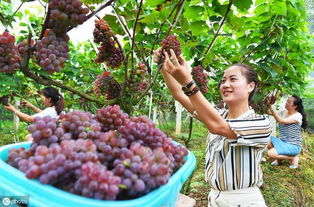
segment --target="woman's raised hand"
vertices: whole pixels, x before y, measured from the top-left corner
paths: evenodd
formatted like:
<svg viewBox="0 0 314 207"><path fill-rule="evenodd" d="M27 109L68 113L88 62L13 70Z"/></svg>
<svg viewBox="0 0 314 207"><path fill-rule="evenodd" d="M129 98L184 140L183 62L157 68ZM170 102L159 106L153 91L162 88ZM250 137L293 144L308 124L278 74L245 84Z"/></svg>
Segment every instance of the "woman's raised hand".
<svg viewBox="0 0 314 207"><path fill-rule="evenodd" d="M10 104L6 105L3 107L12 112L13 112L17 111L16 110L14 106Z"/></svg>
<svg viewBox="0 0 314 207"><path fill-rule="evenodd" d="M24 106L29 107L33 105L29 102L25 100L23 101L21 101L21 105Z"/></svg>
<svg viewBox="0 0 314 207"><path fill-rule="evenodd" d="M163 66L163 69L170 74L183 86L183 85L187 85L192 79L192 75L191 75L189 66L185 59L184 58L180 56L180 63L176 56L173 50L171 48L170 51L171 55L170 58L166 51L164 51L165 58Z"/></svg>

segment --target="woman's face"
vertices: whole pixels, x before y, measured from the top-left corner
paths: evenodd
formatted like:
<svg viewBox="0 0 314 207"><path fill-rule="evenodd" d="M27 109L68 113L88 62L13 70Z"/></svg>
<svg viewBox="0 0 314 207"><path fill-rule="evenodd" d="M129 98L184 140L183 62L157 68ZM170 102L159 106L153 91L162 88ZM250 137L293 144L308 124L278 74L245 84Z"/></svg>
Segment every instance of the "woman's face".
<svg viewBox="0 0 314 207"><path fill-rule="evenodd" d="M43 95L40 95L42 100L42 103L47 106L49 106L47 107L51 106L51 98L47 98Z"/></svg>
<svg viewBox="0 0 314 207"><path fill-rule="evenodd" d="M246 78L241 70L241 67L237 66L233 66L225 70L225 71L220 87L220 92L224 102L228 104L237 103L245 101L249 102L248 101L249 94L254 90L255 84L254 82L248 83Z"/></svg>
<svg viewBox="0 0 314 207"><path fill-rule="evenodd" d="M292 109L296 109L297 106L294 105L294 101L295 101L294 97L292 97L288 98L288 100L286 102L285 107L288 111Z"/></svg>

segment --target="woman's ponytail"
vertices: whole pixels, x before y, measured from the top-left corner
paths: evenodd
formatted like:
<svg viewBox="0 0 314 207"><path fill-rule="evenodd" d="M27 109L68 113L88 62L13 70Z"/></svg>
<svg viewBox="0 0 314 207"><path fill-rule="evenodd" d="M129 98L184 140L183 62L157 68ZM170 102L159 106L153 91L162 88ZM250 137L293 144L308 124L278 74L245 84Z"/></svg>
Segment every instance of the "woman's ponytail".
<svg viewBox="0 0 314 207"><path fill-rule="evenodd" d="M64 110L64 99L62 95L58 92L58 90L52 87L46 87L40 91L40 94L44 95L47 98L51 98L51 101L52 103L54 107L55 105L55 109L58 115Z"/></svg>
<svg viewBox="0 0 314 207"><path fill-rule="evenodd" d="M308 128L307 127L307 120L306 115L304 111L303 102L302 104L302 99L296 95L291 96L294 97L294 105L298 107L296 109L302 116L302 123L301 127L304 129Z"/></svg>

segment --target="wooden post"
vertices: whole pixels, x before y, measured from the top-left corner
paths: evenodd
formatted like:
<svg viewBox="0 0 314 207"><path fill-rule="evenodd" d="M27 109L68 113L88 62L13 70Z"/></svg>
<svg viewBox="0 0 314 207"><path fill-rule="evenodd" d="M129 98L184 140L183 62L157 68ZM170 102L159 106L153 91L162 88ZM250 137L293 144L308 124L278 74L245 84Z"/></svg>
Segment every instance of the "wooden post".
<svg viewBox="0 0 314 207"><path fill-rule="evenodd" d="M156 105L153 109L153 122L156 123L157 123L157 109Z"/></svg>
<svg viewBox="0 0 314 207"><path fill-rule="evenodd" d="M177 101L175 101L176 115L176 129L175 134L180 134L181 132L181 127L182 111L182 105Z"/></svg>
<svg viewBox="0 0 314 207"><path fill-rule="evenodd" d="M18 140L17 137L17 133L19 125L19 118L14 112L13 120L14 124L13 128L14 126L14 134L13 139L14 137L14 141L16 144ZM19 99L18 101L17 99L14 104L14 107L17 108L19 107L20 103Z"/></svg>

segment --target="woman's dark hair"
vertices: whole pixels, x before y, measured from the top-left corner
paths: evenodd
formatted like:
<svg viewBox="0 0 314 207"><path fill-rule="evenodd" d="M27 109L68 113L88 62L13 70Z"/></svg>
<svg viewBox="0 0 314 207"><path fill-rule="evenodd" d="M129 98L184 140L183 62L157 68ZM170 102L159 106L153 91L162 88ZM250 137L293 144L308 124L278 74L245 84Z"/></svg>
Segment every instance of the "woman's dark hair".
<svg viewBox="0 0 314 207"><path fill-rule="evenodd" d="M64 100L63 96L59 93L57 89L52 87L47 87L39 91L39 93L47 98L51 98L51 103L52 101L53 106L55 106L55 109L58 115L63 111L64 107Z"/></svg>
<svg viewBox="0 0 314 207"><path fill-rule="evenodd" d="M240 67L245 70L241 70L242 74L243 73L247 80L247 83L255 82L255 86L252 92L250 93L248 101L251 103L254 96L256 92L257 86L259 82L257 74L255 70L250 66L246 64L241 63L237 63L232 65L228 68L234 67L235 66ZM218 89L220 88L221 82L221 80L218 85Z"/></svg>
<svg viewBox="0 0 314 207"><path fill-rule="evenodd" d="M302 100L299 96L295 95L292 95L292 96L294 99L294 106L297 106L296 109L302 116L302 126L300 126L304 129L308 128L307 127L307 123L306 114L305 114L303 105Z"/></svg>

